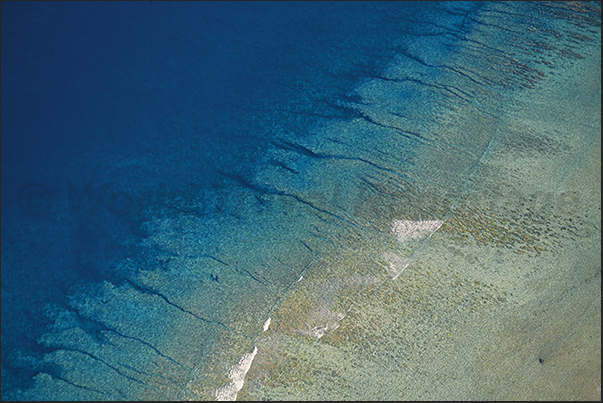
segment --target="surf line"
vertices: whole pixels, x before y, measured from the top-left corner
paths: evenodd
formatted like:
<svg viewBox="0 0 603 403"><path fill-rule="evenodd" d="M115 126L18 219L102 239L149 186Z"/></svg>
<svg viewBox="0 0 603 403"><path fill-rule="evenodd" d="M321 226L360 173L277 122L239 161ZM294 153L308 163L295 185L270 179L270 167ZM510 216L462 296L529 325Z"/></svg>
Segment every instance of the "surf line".
<svg viewBox="0 0 603 403"><path fill-rule="evenodd" d="M222 388L217 389L214 393L214 395L218 401L235 401L238 393L242 388L244 384L244 379L258 351L257 346L254 346L253 352L244 354L237 364L230 367L229 373L230 383Z"/></svg>
<svg viewBox="0 0 603 403"><path fill-rule="evenodd" d="M244 380L258 351L257 346L254 346L253 352L244 354L237 364L230 367L228 376L232 381L227 385L214 391L214 395L218 401L235 401L238 393L242 388L244 384ZM271 318L268 318L263 326L263 332L267 331L271 322Z"/></svg>

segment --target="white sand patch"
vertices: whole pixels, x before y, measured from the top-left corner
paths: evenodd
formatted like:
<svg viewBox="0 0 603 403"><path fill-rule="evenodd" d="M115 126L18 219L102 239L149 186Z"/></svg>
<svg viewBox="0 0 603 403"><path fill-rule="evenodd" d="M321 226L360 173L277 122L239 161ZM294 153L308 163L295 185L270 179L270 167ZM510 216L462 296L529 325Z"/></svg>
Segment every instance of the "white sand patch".
<svg viewBox="0 0 603 403"><path fill-rule="evenodd" d="M388 264L387 271L392 280L396 279L404 270L410 263L410 260L403 258L400 256L390 252L384 252L383 257Z"/></svg>
<svg viewBox="0 0 603 403"><path fill-rule="evenodd" d="M328 328L328 324L323 325L317 326L311 329L309 333L312 336L317 338L318 339L325 335Z"/></svg>
<svg viewBox="0 0 603 403"><path fill-rule="evenodd" d="M228 385L215 391L216 400L221 401L235 401L237 397L237 393L241 390L244 384L244 379L258 351L257 345L251 353L244 354L239 363L231 367L229 371L229 377L232 381Z"/></svg>
<svg viewBox="0 0 603 403"><path fill-rule="evenodd" d="M269 327L271 322L271 318L268 318L266 322L264 323L263 328L263 332L267 331Z"/></svg>
<svg viewBox="0 0 603 403"><path fill-rule="evenodd" d="M392 226L392 232L396 234L398 241L402 243L412 239L416 239L431 235L440 228L444 221L438 220L421 220L417 221L407 220L394 220Z"/></svg>
<svg viewBox="0 0 603 403"><path fill-rule="evenodd" d="M334 331L340 326L338 322L343 319L346 315L340 312L335 312L328 309L323 309L320 313L321 318L326 319L327 323L319 325L314 327L309 330L298 330L297 333L313 337L318 339L324 336L329 330Z"/></svg>

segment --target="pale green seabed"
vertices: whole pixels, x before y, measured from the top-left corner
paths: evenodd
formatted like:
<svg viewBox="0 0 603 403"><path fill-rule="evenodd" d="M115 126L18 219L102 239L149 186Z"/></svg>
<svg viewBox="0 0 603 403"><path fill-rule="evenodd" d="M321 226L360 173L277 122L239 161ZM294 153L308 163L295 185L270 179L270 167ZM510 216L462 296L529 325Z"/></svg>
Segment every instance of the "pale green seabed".
<svg viewBox="0 0 603 403"><path fill-rule="evenodd" d="M489 143L477 161L472 161L470 180L456 181L461 189L429 192L422 212L417 212L419 195L402 197L393 215L402 220L446 220L436 234L400 246L384 222L380 236L370 235L341 240L342 246L318 260L271 316L271 325L257 344L258 350L237 398L247 400L472 399L600 400L600 302L600 49L535 88L523 90L504 106L499 120L458 107L461 113L451 114L449 126L470 136L487 130ZM447 161L443 151L432 148L421 169L456 172L458 161ZM387 252L413 256L410 265L394 280L387 276ZM369 220L386 210L375 196L375 205L364 212Z"/></svg>

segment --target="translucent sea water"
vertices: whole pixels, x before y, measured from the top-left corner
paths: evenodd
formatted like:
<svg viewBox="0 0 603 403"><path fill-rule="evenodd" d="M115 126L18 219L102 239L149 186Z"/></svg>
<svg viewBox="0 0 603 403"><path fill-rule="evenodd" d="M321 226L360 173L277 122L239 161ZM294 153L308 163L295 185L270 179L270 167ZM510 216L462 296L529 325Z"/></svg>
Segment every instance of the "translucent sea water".
<svg viewBox="0 0 603 403"><path fill-rule="evenodd" d="M567 399L600 400L600 233L601 33L600 2L305 2L83 3L16 2L2 4L2 400L269 400Z"/></svg>

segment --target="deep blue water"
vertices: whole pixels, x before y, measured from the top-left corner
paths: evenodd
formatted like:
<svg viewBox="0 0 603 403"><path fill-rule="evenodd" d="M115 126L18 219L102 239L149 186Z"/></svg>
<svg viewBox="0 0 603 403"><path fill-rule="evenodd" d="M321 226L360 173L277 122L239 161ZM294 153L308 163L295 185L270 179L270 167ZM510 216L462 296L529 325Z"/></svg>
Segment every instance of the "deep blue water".
<svg viewBox="0 0 603 403"><path fill-rule="evenodd" d="M3 4L2 25L2 366L4 387L6 373L24 382L39 370L15 365L14 349L46 351L35 341L51 321L43 314L45 303L64 305L76 285L116 278L111 265L136 253L134 243L143 236L138 224L153 214L166 214L164 192L184 192L191 188L210 188L221 178L217 171L235 171L242 166L253 167L253 155L282 130L300 127L299 117L312 122L315 109L338 116L318 101L340 96L371 69L377 71L391 49L374 46L371 34L386 28L391 35L400 28L391 21L382 25L383 13L391 13L391 18L414 14L419 4L313 3L273 2L111 3L31 2ZM250 124L248 115L269 115L272 109L286 108L286 101L308 114L283 115L275 131ZM144 209L154 205L153 213Z"/></svg>
<svg viewBox="0 0 603 403"><path fill-rule="evenodd" d="M323 247L321 243L311 244L300 235L343 215L345 202L310 203L295 191L313 188L312 161L332 158L363 163L398 175L410 184L434 180L414 173L423 143L434 140L435 134L403 131L394 146L371 129L349 138L357 154L314 152L303 143L317 126L359 118L374 125L376 116L356 111L350 104L366 105L353 90L364 80L377 77L395 57L406 56L409 87L395 93L396 113L414 122L428 121L431 111L454 96L480 97L480 89L470 87L483 78L468 72L450 87L439 84L439 76L450 72L439 65L450 58L454 67L467 61L454 52L476 22L475 16L486 3L376 2L9 2L2 5L2 393L32 386L35 374L44 373L86 397L132 398L138 395L70 377L66 358L44 359L44 354L66 352L86 354L121 375L108 352L89 347L88 341L104 348L117 336L138 342L167 360L179 360L179 341L127 328L128 323L173 319L178 315L158 313L166 303L180 315L202 318L199 356L202 361L222 327L238 336L253 337L243 325L233 330L236 321L222 323L238 295L261 295L267 306L276 302ZM273 198L283 196L314 210L290 224L271 217ZM532 83L519 68L490 77L496 95ZM290 262L268 247L280 242L287 247L287 235L292 237ZM201 307L195 306L195 298L188 288L207 291ZM74 336L52 336L76 327L84 336ZM244 245L247 236L266 250ZM530 62L548 72L532 53ZM258 258L266 268L249 269ZM156 284L147 271L162 273ZM267 308L258 302L258 321ZM325 229L325 245L335 234ZM510 51L513 57L522 57L519 48ZM479 141L466 147L483 147ZM282 172L293 178L284 182ZM114 309L97 308L106 303ZM344 144L341 139L327 144Z"/></svg>

